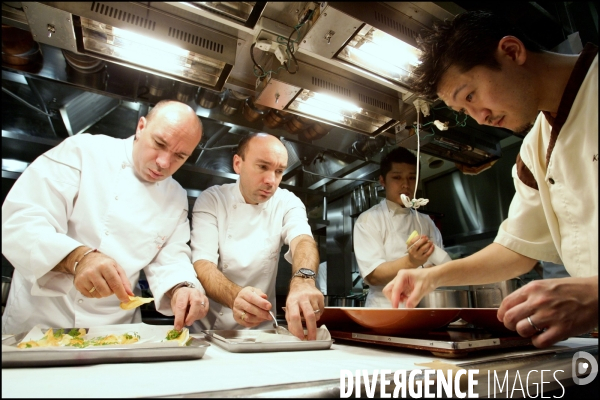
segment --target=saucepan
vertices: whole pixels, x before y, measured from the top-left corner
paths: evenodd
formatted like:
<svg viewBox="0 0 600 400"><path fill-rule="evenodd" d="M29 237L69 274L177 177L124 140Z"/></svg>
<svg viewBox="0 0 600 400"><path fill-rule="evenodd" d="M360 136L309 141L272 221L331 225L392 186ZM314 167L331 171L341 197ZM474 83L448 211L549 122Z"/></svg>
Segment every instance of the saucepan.
<svg viewBox="0 0 600 400"><path fill-rule="evenodd" d="M465 289L436 289L423 297L417 306L419 308L470 308L470 291Z"/></svg>
<svg viewBox="0 0 600 400"><path fill-rule="evenodd" d="M521 287L525 284L522 279L517 277L517 278L484 285L471 285L470 288L473 298L473 308L499 308L504 298Z"/></svg>

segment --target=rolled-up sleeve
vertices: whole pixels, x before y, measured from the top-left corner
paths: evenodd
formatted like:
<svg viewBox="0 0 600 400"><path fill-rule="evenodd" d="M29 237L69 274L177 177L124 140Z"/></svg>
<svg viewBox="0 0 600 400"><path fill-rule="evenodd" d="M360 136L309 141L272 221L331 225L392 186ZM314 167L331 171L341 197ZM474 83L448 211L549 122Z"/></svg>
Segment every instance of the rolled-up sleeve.
<svg viewBox="0 0 600 400"><path fill-rule="evenodd" d="M536 260L542 260L562 264L561 260L553 240L542 203L539 191L524 184L517 175L516 165L513 169L513 176L516 192L509 209L508 218L502 222L494 242L502 245L518 253Z"/></svg>
<svg viewBox="0 0 600 400"><path fill-rule="evenodd" d="M382 235L382 229L376 225L372 217L369 213L362 213L355 224L353 234L354 246L354 250L360 273L364 279L380 265L387 261L382 257L385 255L384 242Z"/></svg>
<svg viewBox="0 0 600 400"><path fill-rule="evenodd" d="M22 173L7 196L2 206L2 253L13 266L33 285L31 294L41 296L60 296L65 294L73 287L73 279L71 275L50 271L67 255L82 244L66 235L69 229L68 221L73 209L79 191L80 175L80 165L77 160L77 151L68 140L47 153L39 157Z"/></svg>
<svg viewBox="0 0 600 400"><path fill-rule="evenodd" d="M191 242L192 254L192 263L201 260L206 260L217 265L219 260L219 239L217 211L218 209L218 200L214 192L209 189L201 193L196 200L193 209Z"/></svg>
<svg viewBox="0 0 600 400"><path fill-rule="evenodd" d="M288 245L297 237L301 235L306 235L312 237L312 232L307 217L305 206L298 197L290 193L290 198L287 203L288 208L284 214L283 223L282 236L286 245ZM290 263L292 263L291 246L284 255L284 258Z"/></svg>
<svg viewBox="0 0 600 400"><path fill-rule="evenodd" d="M168 237L163 246L153 261L144 270L155 299L156 309L164 315L173 315L170 303L171 299L165 295L173 286L186 281L194 284L201 292L206 293L198 280L195 271L191 262L191 251L188 245L190 238L190 230L187 210L182 210L182 214L177 220L175 229L169 238ZM165 221L165 223L173 223L173 221Z"/></svg>

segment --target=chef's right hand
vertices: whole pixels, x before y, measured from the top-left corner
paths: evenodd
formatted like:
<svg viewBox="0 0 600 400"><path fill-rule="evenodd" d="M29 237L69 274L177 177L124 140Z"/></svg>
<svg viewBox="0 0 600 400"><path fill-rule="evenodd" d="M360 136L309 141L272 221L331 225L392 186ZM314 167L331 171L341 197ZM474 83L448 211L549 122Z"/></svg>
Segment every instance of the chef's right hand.
<svg viewBox="0 0 600 400"><path fill-rule="evenodd" d="M235 299L232 309L234 320L239 324L246 327L254 327L264 322L272 319L269 313L272 307L271 303L267 300L268 296L260 290L260 289L248 286L241 289Z"/></svg>
<svg viewBox="0 0 600 400"><path fill-rule="evenodd" d="M74 284L77 290L84 296L90 298L103 298L115 294L121 302L129 302L129 296L134 296L130 283L124 270L115 260L100 252L93 252L83 258L79 263L77 267L74 279Z"/></svg>
<svg viewBox="0 0 600 400"><path fill-rule="evenodd" d="M429 239L427 235L423 235L413 239L408 245L408 253L409 261L415 268L424 264L425 264L435 249L434 245Z"/></svg>
<svg viewBox="0 0 600 400"><path fill-rule="evenodd" d="M393 308L397 308L400 302L405 302L406 308L415 308L423 297L435 289L435 287L429 276L431 271L430 269L401 269L394 278L384 287L383 292L386 297L391 301Z"/></svg>

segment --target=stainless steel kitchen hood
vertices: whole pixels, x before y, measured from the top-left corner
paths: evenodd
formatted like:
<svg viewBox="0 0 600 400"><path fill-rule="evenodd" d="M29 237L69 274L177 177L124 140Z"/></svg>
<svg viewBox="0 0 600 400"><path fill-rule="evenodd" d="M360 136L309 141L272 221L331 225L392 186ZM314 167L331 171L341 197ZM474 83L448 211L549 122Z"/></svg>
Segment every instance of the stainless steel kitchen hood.
<svg viewBox="0 0 600 400"><path fill-rule="evenodd" d="M225 34L138 3L88 2L59 2L37 3L24 3L24 9L32 33L36 41L79 53L122 64L187 83L220 91L228 77L235 62L237 38Z"/></svg>

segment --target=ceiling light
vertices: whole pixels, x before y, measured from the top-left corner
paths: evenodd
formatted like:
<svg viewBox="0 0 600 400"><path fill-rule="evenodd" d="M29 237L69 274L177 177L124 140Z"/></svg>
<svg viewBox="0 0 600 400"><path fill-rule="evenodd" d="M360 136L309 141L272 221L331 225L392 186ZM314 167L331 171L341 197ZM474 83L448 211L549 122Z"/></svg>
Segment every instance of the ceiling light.
<svg viewBox="0 0 600 400"><path fill-rule="evenodd" d="M388 34L369 25L365 25L341 50L338 54L337 58L394 81L407 85L407 79L411 72L419 63L420 50Z"/></svg>
<svg viewBox="0 0 600 400"><path fill-rule="evenodd" d="M271 75L258 83L255 103L279 110L283 110L329 124L348 129L371 136L376 136L397 124L400 116L400 103L395 93L388 93L387 89L375 84L368 87L360 84L329 70L327 71L298 60L298 73L294 74L281 73L276 75Z"/></svg>
<svg viewBox="0 0 600 400"><path fill-rule="evenodd" d="M88 51L130 62L139 66L146 66L166 74L175 76L213 87L217 84L219 78L225 67L225 63L159 40L82 17L81 22L84 49Z"/></svg>
<svg viewBox="0 0 600 400"><path fill-rule="evenodd" d="M135 68L147 72L216 91L221 91L235 63L237 48L237 38L154 8L155 3L91 2L57 2L46 4L30 2L26 8L26 13L32 32L40 42L78 53L87 55ZM55 33L49 34L47 30L56 25Z"/></svg>

